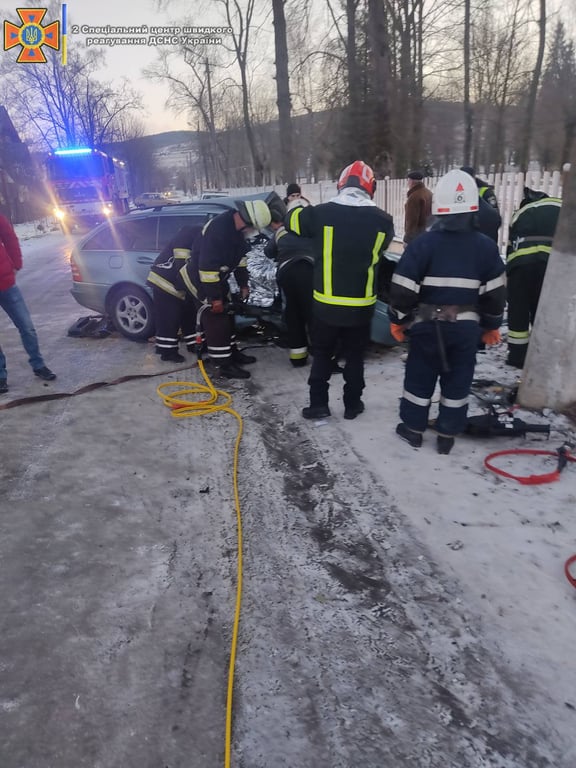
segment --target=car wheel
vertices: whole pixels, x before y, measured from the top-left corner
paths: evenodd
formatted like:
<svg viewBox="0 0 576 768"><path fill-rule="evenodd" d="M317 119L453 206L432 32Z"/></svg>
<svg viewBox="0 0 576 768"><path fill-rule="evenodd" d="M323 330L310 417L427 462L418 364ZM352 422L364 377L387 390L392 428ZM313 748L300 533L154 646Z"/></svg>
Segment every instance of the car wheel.
<svg viewBox="0 0 576 768"><path fill-rule="evenodd" d="M154 334L154 324L153 303L151 298L143 289L133 285L126 285L114 290L108 303L108 311L117 330L128 339L136 341L145 341Z"/></svg>

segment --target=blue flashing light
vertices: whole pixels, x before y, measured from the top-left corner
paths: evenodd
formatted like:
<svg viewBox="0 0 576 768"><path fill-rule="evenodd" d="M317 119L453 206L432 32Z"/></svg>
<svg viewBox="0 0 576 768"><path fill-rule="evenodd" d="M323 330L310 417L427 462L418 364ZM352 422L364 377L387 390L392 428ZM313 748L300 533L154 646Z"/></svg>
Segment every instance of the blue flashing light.
<svg viewBox="0 0 576 768"><path fill-rule="evenodd" d="M93 152L92 148L76 148L72 149L62 149L54 151L54 155L70 155L89 154Z"/></svg>

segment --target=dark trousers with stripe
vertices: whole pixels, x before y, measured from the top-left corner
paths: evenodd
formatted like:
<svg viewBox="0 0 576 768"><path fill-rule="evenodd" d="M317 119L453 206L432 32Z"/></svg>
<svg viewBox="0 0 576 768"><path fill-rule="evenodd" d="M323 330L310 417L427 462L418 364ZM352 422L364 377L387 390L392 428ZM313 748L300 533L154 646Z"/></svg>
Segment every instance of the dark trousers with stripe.
<svg viewBox="0 0 576 768"><path fill-rule="evenodd" d="M476 353L481 332L476 321L429 321L416 323L409 332L409 351L405 369L404 390L400 406L400 418L411 430L424 433L428 424L430 404L436 385L439 380L441 396L438 416L435 428L441 435L454 436L465 430L467 417L468 399L476 362Z"/></svg>
<svg viewBox="0 0 576 768"><path fill-rule="evenodd" d="M196 310L201 312L201 336L209 357L217 365L221 366L226 365L233 361L237 348L234 317L233 313L226 312L222 313L213 313L208 305L196 300Z"/></svg>
<svg viewBox="0 0 576 768"><path fill-rule="evenodd" d="M181 331L183 339L187 345L193 344L195 339L196 309L194 300L188 295L182 300L155 286L153 286L153 295L156 330L156 350L160 353L174 351L178 351L179 341L179 331Z"/></svg>
<svg viewBox="0 0 576 768"><path fill-rule="evenodd" d="M312 347L313 361L308 382L310 389L310 406L328 405L329 397L329 382L333 369L333 359L337 348L345 361L343 375L344 381L343 398L345 407L355 406L361 398L365 386L364 375L364 355L370 339L370 324L360 326L346 327L328 325L314 316L312 326Z"/></svg>
<svg viewBox="0 0 576 768"><path fill-rule="evenodd" d="M312 322L313 302L313 264L307 261L301 260L290 264L278 271L277 282L283 292L285 299L284 317L287 328L287 340L289 347L290 360L295 366L304 363L308 356L308 337Z"/></svg>
<svg viewBox="0 0 576 768"><path fill-rule="evenodd" d="M508 316L508 364L520 368L524 366L529 340L531 327L534 322L547 266L547 262L539 261L519 265L510 271L507 278Z"/></svg>

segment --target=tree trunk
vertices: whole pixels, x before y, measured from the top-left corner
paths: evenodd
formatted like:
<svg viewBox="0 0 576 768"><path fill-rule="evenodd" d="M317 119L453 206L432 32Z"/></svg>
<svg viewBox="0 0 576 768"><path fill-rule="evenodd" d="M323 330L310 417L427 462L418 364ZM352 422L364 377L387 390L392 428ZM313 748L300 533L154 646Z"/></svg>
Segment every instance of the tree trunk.
<svg viewBox="0 0 576 768"><path fill-rule="evenodd" d="M576 152L572 152L571 171L567 173L563 191L563 201L557 228L528 349L526 363L519 391L519 403L529 408L540 409L546 407L559 410L576 407L576 294L574 290L576 283Z"/></svg>
<svg viewBox="0 0 576 768"><path fill-rule="evenodd" d="M518 162L519 170L524 173L527 171L530 160L530 151L532 139L534 116L539 82L541 77L543 61L545 52L546 26L546 0L540 0L539 37L539 44L536 62L529 89L524 123L521 141L521 147Z"/></svg>
<svg viewBox="0 0 576 768"><path fill-rule="evenodd" d="M291 118L291 104L288 65L288 54L285 11L285 0L272 0L275 38L275 60L278 114L279 118L280 152L281 157L283 181L287 183L296 180L296 172L294 160L292 123Z"/></svg>
<svg viewBox="0 0 576 768"><path fill-rule="evenodd" d="M472 106L470 100L471 54L471 0L465 0L464 7L464 40L463 45L464 67L464 92L463 96L464 100L464 142L463 157L464 165L470 165L472 151L473 117Z"/></svg>
<svg viewBox="0 0 576 768"><path fill-rule="evenodd" d="M374 102L374 109L371 122L372 135L370 143L372 150L370 160L373 164L375 173L381 177L391 174L391 157L392 143L390 119L390 61L385 9L381 0L368 0L368 30L369 48L372 53L372 98Z"/></svg>

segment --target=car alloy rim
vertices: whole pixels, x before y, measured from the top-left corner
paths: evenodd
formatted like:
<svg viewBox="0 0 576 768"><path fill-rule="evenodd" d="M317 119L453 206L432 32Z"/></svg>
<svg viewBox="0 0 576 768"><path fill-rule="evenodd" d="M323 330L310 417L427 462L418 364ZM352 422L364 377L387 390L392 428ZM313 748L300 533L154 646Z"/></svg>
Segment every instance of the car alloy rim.
<svg viewBox="0 0 576 768"><path fill-rule="evenodd" d="M148 321L148 313L145 304L136 296L129 295L122 298L116 305L116 316L122 327L134 333L141 331L146 325Z"/></svg>

